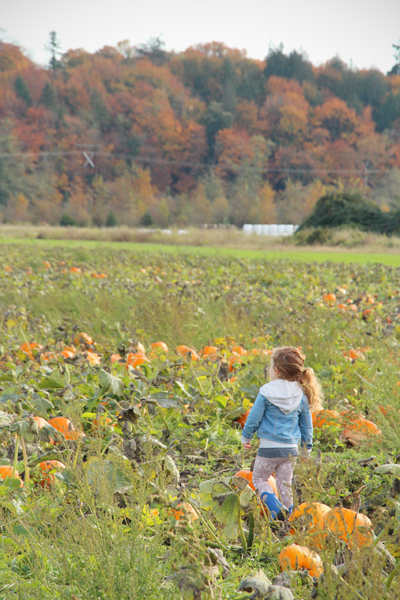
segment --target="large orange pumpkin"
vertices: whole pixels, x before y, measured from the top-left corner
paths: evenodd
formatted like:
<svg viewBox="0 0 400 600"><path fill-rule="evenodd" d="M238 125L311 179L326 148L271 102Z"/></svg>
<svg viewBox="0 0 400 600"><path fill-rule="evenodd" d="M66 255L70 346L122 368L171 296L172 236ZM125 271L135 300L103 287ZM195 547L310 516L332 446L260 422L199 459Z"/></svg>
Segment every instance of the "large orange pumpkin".
<svg viewBox="0 0 400 600"><path fill-rule="evenodd" d="M232 352L238 355L242 356L248 354L248 353L243 347L236 345L232 347Z"/></svg>
<svg viewBox="0 0 400 600"><path fill-rule="evenodd" d="M141 365L148 361L148 360L144 355L143 353L138 352L136 353L129 353L127 357L126 366L126 367L131 366L132 368L136 368Z"/></svg>
<svg viewBox="0 0 400 600"><path fill-rule="evenodd" d="M323 409L315 413L312 413L312 419L314 427L320 428L324 426L340 426L340 415L336 411Z"/></svg>
<svg viewBox="0 0 400 600"><path fill-rule="evenodd" d="M327 304L331 304L335 302L336 300L336 295L333 293L324 293L322 297L325 303L326 302Z"/></svg>
<svg viewBox="0 0 400 600"><path fill-rule="evenodd" d="M339 507L333 509L326 514L322 523L324 529L329 531L334 534L347 543L350 549L359 548L371 545L374 539L374 535L371 521L368 517L349 509Z"/></svg>
<svg viewBox="0 0 400 600"><path fill-rule="evenodd" d="M249 470L241 470L235 474L235 477L242 477L248 481L248 485L250 486L253 491L256 491L253 483L253 472ZM268 483L273 490L277 497L279 496L275 478L271 475L268 480Z"/></svg>
<svg viewBox="0 0 400 600"><path fill-rule="evenodd" d="M306 547L300 546L296 544L292 544L281 551L278 557L278 563L282 571L291 570L299 570L304 568L308 570L311 576L318 577L323 573L323 564L321 559L318 554Z"/></svg>
<svg viewBox="0 0 400 600"><path fill-rule="evenodd" d="M218 348L214 346L206 346L201 350L200 354L204 357L215 357L218 353Z"/></svg>
<svg viewBox="0 0 400 600"><path fill-rule="evenodd" d="M199 358L195 350L190 348L187 346L183 345L179 345L176 349L177 354L184 356L190 355L192 361L197 361Z"/></svg>
<svg viewBox="0 0 400 600"><path fill-rule="evenodd" d="M49 424L53 426L56 430L63 434L66 440L77 440L81 435L79 432L75 431L72 422L68 419L64 417L56 417L49 420Z"/></svg>
<svg viewBox="0 0 400 600"><path fill-rule="evenodd" d="M310 540L310 544L319 548L323 547L323 535L321 535L324 519L327 513L331 510L329 506L318 502L310 503L305 502L301 504L293 511L288 520L292 525L290 532L293 536L296 530L302 529L311 536Z"/></svg>
<svg viewBox="0 0 400 600"><path fill-rule="evenodd" d="M354 446L358 445L365 441L371 441L378 436L381 435L381 431L376 424L364 418L360 418L349 423L344 430L342 434L343 439L349 443Z"/></svg>
<svg viewBox="0 0 400 600"><path fill-rule="evenodd" d="M167 344L164 342L160 341L158 342L153 342L151 345L151 349L153 350L160 349L166 353L170 352L169 351Z"/></svg>
<svg viewBox="0 0 400 600"><path fill-rule="evenodd" d="M93 340L87 333L83 332L78 332L74 337L74 344L77 345L81 344L88 345L93 345Z"/></svg>
<svg viewBox="0 0 400 600"><path fill-rule="evenodd" d="M0 466L0 479L5 480L7 476L8 477L12 478L13 467L9 465L2 465L4 466ZM15 470L14 477L14 478L19 479L20 479L20 474L16 471ZM20 485L20 487L23 487L23 483L21 480Z"/></svg>

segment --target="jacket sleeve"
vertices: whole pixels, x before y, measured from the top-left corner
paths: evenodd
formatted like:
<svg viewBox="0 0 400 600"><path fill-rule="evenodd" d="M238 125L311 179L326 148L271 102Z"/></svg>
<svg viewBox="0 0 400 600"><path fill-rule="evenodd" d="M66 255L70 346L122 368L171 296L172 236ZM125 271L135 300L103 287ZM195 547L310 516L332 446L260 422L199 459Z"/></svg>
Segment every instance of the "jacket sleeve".
<svg viewBox="0 0 400 600"><path fill-rule="evenodd" d="M242 437L248 440L252 439L253 435L257 430L259 426L265 411L268 400L260 393L258 393L256 400L248 416L242 433Z"/></svg>
<svg viewBox="0 0 400 600"><path fill-rule="evenodd" d="M301 435L301 447L311 453L313 442L313 428L311 411L309 406L308 399L304 399L303 408L299 415L299 424Z"/></svg>

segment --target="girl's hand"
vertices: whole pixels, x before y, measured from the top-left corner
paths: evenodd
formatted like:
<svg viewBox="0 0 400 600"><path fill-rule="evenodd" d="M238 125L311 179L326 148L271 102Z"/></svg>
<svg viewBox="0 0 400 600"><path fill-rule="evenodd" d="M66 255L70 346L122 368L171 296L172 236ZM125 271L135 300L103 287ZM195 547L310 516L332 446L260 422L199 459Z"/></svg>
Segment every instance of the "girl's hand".
<svg viewBox="0 0 400 600"><path fill-rule="evenodd" d="M242 443L244 449L250 449L251 447L251 446L250 442L246 442L248 443Z"/></svg>

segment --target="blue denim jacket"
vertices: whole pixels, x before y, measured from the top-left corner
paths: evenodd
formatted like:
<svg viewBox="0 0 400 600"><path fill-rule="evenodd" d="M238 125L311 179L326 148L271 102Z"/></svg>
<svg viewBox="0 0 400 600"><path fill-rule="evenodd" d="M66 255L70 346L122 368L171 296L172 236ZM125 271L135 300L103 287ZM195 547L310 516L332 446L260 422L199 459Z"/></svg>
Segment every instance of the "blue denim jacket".
<svg viewBox="0 0 400 600"><path fill-rule="evenodd" d="M274 441L281 443L298 443L301 439L301 446L308 450L312 450L313 432L312 418L307 397L304 394L297 408L288 414L284 414L279 408L272 403L259 392L256 400L247 418L243 431L243 438L251 439L256 431L259 437Z"/></svg>

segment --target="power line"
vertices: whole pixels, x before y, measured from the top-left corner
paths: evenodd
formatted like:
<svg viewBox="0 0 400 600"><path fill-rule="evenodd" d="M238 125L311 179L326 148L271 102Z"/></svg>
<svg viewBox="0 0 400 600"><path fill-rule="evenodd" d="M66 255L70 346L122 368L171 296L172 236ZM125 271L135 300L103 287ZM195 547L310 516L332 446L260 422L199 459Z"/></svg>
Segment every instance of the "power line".
<svg viewBox="0 0 400 600"><path fill-rule="evenodd" d="M380 174L387 173L388 169L371 169L367 168L361 169L318 169L296 168L280 168L268 167L264 168L252 167L247 165L225 164L212 165L204 163L156 158L135 156L130 154L110 153L99 151L94 151L90 153L91 160L96 156L110 158L122 158L126 160L151 164L170 165L197 168L223 168L246 171L253 171L259 173L294 173L325 174L363 174L365 179L370 174ZM14 153L6 153L0 154L0 158L20 158L39 157L62 156L82 156L87 160L86 152L79 151L52 152L48 151L42 152ZM77 146L87 147L94 147L97 145L81 144L77 144Z"/></svg>

